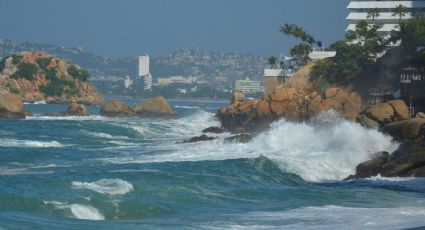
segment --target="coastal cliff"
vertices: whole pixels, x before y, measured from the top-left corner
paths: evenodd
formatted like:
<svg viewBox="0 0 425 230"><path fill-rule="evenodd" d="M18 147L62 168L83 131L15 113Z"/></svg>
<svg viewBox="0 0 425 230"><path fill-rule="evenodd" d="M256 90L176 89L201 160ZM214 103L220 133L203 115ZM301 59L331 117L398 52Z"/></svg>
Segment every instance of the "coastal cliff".
<svg viewBox="0 0 425 230"><path fill-rule="evenodd" d="M88 80L89 73L68 61L50 56L43 52L22 52L21 54L5 57L0 63L0 94L12 93L21 98L25 102L45 101L48 103L61 103L59 104L69 103L74 101L80 103L88 105L101 105L104 101L103 97Z"/></svg>

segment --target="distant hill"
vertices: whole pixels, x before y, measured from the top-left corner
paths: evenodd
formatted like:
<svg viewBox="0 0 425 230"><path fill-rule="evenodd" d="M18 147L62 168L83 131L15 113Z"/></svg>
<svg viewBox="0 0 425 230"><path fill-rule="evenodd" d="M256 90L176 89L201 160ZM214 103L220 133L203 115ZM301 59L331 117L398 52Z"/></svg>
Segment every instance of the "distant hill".
<svg viewBox="0 0 425 230"><path fill-rule="evenodd" d="M245 54L221 53L216 53L187 49L181 49L151 59L151 71L154 77L162 77L175 75L190 76L197 76L207 80L219 76L225 76L232 80L249 77L253 79L260 79L265 62L263 58L256 56ZM94 76L124 76L129 75L134 77L137 73L137 57L132 57L115 59L101 56L75 48L70 48L52 45L11 41L0 39L0 58L24 51L44 51L59 58L67 59L87 70Z"/></svg>

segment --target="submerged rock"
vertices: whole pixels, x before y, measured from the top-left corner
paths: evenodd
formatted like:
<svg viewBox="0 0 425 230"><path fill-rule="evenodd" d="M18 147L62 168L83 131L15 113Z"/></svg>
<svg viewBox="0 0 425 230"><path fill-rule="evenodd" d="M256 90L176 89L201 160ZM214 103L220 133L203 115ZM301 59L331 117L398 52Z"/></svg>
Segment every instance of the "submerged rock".
<svg viewBox="0 0 425 230"><path fill-rule="evenodd" d="M204 134L203 135L194 137L190 139L183 142L184 143L191 143L204 141L208 141L216 139L215 137L210 137Z"/></svg>
<svg viewBox="0 0 425 230"><path fill-rule="evenodd" d="M133 116L134 114L133 110L127 105L120 101L116 100L112 100L105 102L101 107L100 111L100 115L104 116L113 117L124 117Z"/></svg>
<svg viewBox="0 0 425 230"><path fill-rule="evenodd" d="M89 114L87 109L84 105L76 103L77 102L72 102L69 106L67 110L66 114L72 116L88 116Z"/></svg>
<svg viewBox="0 0 425 230"><path fill-rule="evenodd" d="M4 94L0 95L0 119L25 119L25 114L24 109L23 102L19 97L14 94L7 93L9 94Z"/></svg>
<svg viewBox="0 0 425 230"><path fill-rule="evenodd" d="M253 138L251 135L247 134L238 134L240 135L236 135L231 137L225 138L225 142L229 143L230 142L246 143L250 142Z"/></svg>
<svg viewBox="0 0 425 230"><path fill-rule="evenodd" d="M223 129L225 128L219 127L212 126L212 127L207 128L201 131L204 133L217 133L215 134L223 133L227 130Z"/></svg>

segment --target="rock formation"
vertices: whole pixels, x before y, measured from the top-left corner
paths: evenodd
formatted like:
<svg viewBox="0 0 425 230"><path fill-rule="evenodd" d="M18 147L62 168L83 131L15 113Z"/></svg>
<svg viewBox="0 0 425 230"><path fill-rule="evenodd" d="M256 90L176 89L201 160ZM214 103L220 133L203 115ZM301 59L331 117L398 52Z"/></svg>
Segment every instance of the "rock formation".
<svg viewBox="0 0 425 230"><path fill-rule="evenodd" d="M69 106L66 113L67 115L76 116L88 116L89 114L87 109L84 105L76 103L77 102L72 102Z"/></svg>
<svg viewBox="0 0 425 230"><path fill-rule="evenodd" d="M88 72L67 61L50 56L43 52L24 52L20 54L7 57L0 61L0 93L6 93L11 92L16 94L26 102L46 101L48 103L56 103L67 104L73 101L84 104L91 105L101 105L103 102L103 96L97 91L95 87L88 82Z"/></svg>
<svg viewBox="0 0 425 230"><path fill-rule="evenodd" d="M132 116L147 117L158 117L167 118L178 117L178 114L172 110L168 103L163 97L159 96L151 99L146 100L141 104L131 107L118 100L112 100L108 101L101 106L100 115L104 116L119 117L128 117Z"/></svg>
<svg viewBox="0 0 425 230"><path fill-rule="evenodd" d="M320 93L311 89L305 88L297 88L290 86L283 86L275 89L270 95L261 99L246 101L237 99L245 98L238 93L234 93L230 106L221 109L217 112L217 116L222 123L223 127L233 130L238 129L242 131L255 129L264 127L273 121L283 118L293 121L303 121L311 118L317 115L321 112L329 110L334 110L338 112L348 119L354 120L362 109L362 99L357 93L347 88L341 87L330 87L324 93Z"/></svg>
<svg viewBox="0 0 425 230"><path fill-rule="evenodd" d="M0 94L0 119L25 119L26 115L25 114L23 103L21 99L17 96L13 94L7 93L9 94Z"/></svg>

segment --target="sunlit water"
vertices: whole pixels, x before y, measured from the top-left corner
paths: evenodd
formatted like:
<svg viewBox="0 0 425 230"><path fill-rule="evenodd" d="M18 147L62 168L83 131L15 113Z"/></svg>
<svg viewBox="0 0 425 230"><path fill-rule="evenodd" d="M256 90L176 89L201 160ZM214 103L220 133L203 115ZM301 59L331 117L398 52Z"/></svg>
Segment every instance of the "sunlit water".
<svg viewBox="0 0 425 230"><path fill-rule="evenodd" d="M388 137L376 131L365 129L356 124L339 119L332 113L324 114L313 122L296 124L282 120L271 125L270 129L256 136L252 142L246 144L222 142L230 133L218 134L216 141L182 144L183 140L202 134L201 129L220 124L214 117L215 110L227 103L170 102L175 110L181 114L180 119L107 118L96 115L99 108L90 108L91 117L43 117L42 112L66 110L64 105L25 105L34 111L36 116L24 121L0 121L0 227L7 229L232 229L394 229L425 226L425 179L375 178L348 182L341 180L353 173L356 165L370 158L371 154L382 150L393 151L399 146ZM201 103L207 110L199 110Z"/></svg>

